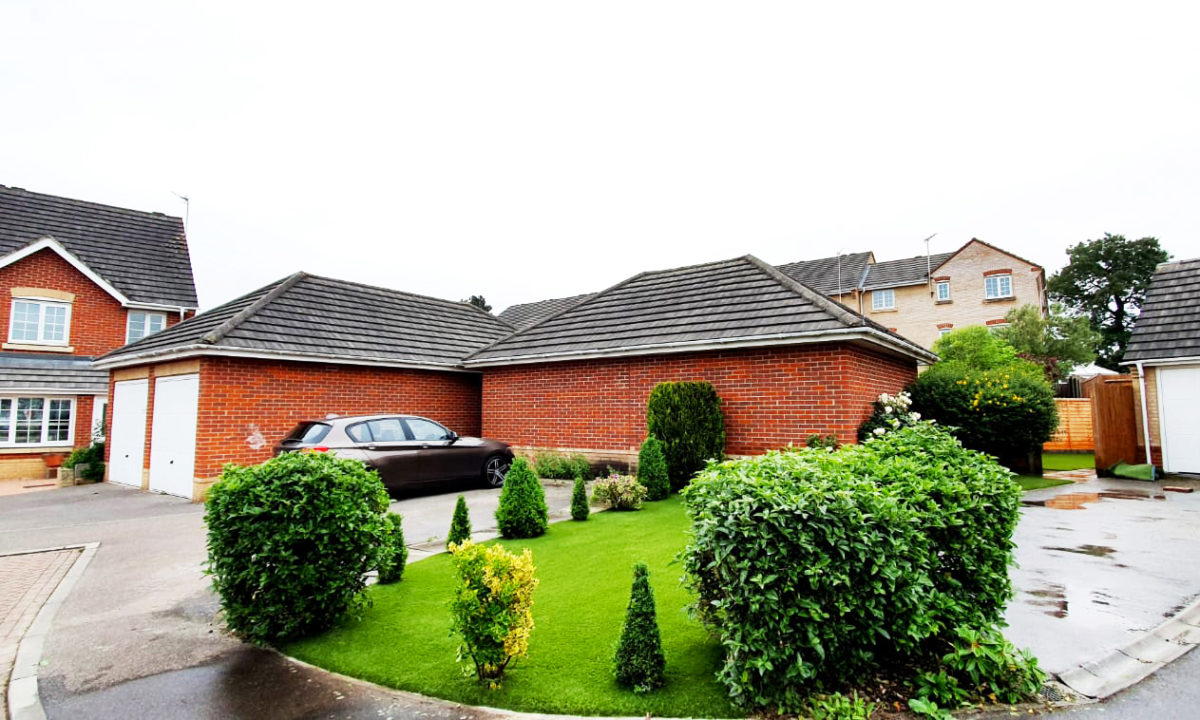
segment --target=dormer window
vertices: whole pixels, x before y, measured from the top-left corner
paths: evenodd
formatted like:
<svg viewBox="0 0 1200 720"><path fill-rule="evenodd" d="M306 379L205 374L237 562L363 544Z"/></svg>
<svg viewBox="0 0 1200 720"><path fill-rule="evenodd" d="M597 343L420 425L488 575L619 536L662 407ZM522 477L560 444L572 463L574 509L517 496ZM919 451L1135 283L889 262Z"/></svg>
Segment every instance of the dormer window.
<svg viewBox="0 0 1200 720"><path fill-rule="evenodd" d="M15 298L12 300L8 342L18 344L64 346L68 344L71 309L71 303L37 298Z"/></svg>
<svg viewBox="0 0 1200 720"><path fill-rule="evenodd" d="M130 311L127 324L127 337L126 342L130 343L158 332L166 327L166 317L165 313L158 312Z"/></svg>

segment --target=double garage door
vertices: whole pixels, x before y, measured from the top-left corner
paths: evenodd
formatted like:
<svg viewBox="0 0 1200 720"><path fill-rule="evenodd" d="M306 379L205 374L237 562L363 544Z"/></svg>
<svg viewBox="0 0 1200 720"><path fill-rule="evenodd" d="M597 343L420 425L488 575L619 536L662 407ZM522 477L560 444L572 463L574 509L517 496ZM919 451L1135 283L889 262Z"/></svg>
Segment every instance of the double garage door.
<svg viewBox="0 0 1200 720"><path fill-rule="evenodd" d="M1189 366L1173 367L1158 367L1158 395L1160 402L1160 425L1162 429L1163 459L1164 469L1168 472L1200 473L1200 366Z"/></svg>
<svg viewBox="0 0 1200 720"><path fill-rule="evenodd" d="M194 374L156 378L153 384L153 414L150 424L150 449L149 490L189 498L193 495L194 468L199 390L199 376ZM141 488L147 435L147 416L151 387L149 379L119 381L114 385L109 476L110 481Z"/></svg>

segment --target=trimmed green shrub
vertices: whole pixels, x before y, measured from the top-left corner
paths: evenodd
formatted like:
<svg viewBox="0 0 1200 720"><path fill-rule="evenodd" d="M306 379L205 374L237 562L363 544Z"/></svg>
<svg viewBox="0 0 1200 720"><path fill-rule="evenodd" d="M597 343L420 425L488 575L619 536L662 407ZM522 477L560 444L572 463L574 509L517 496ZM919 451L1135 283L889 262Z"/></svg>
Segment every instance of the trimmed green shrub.
<svg viewBox="0 0 1200 720"><path fill-rule="evenodd" d="M637 563L634 568L634 579L626 615L614 659L614 671L618 684L640 693L655 689L665 684L665 658L662 651L660 632L656 617L656 606L652 589L648 577L648 569L645 563Z"/></svg>
<svg viewBox="0 0 1200 720"><path fill-rule="evenodd" d="M390 584L401 581L406 564L408 553L404 538L402 527L402 517L398 514L389 512L385 517L384 539L382 545L378 565L378 582L382 584Z"/></svg>
<svg viewBox="0 0 1200 720"><path fill-rule="evenodd" d="M947 427L967 447L1003 458L1040 450L1041 445L1050 439L1059 421L1053 390L1043 377L1041 370L1029 363L1016 364L993 370L975 370L958 363L938 363L919 376L909 387L912 399L912 410Z"/></svg>
<svg viewBox="0 0 1200 720"><path fill-rule="evenodd" d="M831 695L820 695L811 700L808 706L808 717L812 720L870 720L876 705L861 698L855 693L848 697L840 693L835 693Z"/></svg>
<svg viewBox="0 0 1200 720"><path fill-rule="evenodd" d="M500 533L505 538L528 538L540 536L548 530L548 510L542 485L525 460L521 458L515 458L505 479L495 516Z"/></svg>
<svg viewBox="0 0 1200 720"><path fill-rule="evenodd" d="M653 501L665 499L670 495L670 482L662 443L655 436L649 435L640 447L637 471L637 481L647 488L647 499Z"/></svg>
<svg viewBox="0 0 1200 720"><path fill-rule="evenodd" d="M585 476L591 472L591 464L584 455L577 453L566 455L550 451L535 453L533 464L534 471L539 477L549 479L572 479L580 475Z"/></svg>
<svg viewBox="0 0 1200 720"><path fill-rule="evenodd" d="M534 626L532 615L533 593L539 582L535 577L531 551L527 547L519 557L498 545L477 545L469 540L462 544L450 546L457 579L455 594L451 602L452 631L462 637L457 659L461 662L470 660L480 681L494 681L500 678L511 661L527 654L529 636Z"/></svg>
<svg viewBox="0 0 1200 720"><path fill-rule="evenodd" d="M447 545L452 544L460 544L469 539L472 531L469 514L464 495L459 495L457 501L453 514L450 529L447 538Z"/></svg>
<svg viewBox="0 0 1200 720"><path fill-rule="evenodd" d="M328 629L346 613L356 613L364 607L365 572L376 567L385 535L384 517L389 498L376 473L357 461L337 458L323 453L286 453L254 467L226 466L219 481L209 489L205 513L208 552L207 567L231 631L243 639L260 644L304 636Z"/></svg>
<svg viewBox="0 0 1200 720"><path fill-rule="evenodd" d="M590 514L590 508L588 500L586 484L582 476L576 476L574 483L570 511L572 519L578 521L583 521L587 520Z"/></svg>
<svg viewBox="0 0 1200 720"><path fill-rule="evenodd" d="M607 477L596 479L593 483L593 492L596 499L607 504L611 509L624 511L641 509L642 503L647 494L647 489L631 476L622 475L614 473Z"/></svg>
<svg viewBox="0 0 1200 720"><path fill-rule="evenodd" d="M978 698L994 698L1000 702L1013 704L1032 698L1037 694L1046 677L1033 656L1026 650L1017 650L994 625L979 629L957 628L953 650L942 658L942 663L949 674L971 689Z"/></svg>
<svg viewBox="0 0 1200 720"><path fill-rule="evenodd" d="M721 460L724 454L725 440L725 428L718 395L714 387L708 382L668 382L658 384L652 391L648 399L647 414L648 434L662 441L671 488L676 491L686 486L696 472L704 468L709 460Z"/></svg>
<svg viewBox="0 0 1200 720"><path fill-rule="evenodd" d="M939 357L941 362L956 363L978 370L998 369L1013 364L1017 359L1016 350L1007 342L988 328L981 325L972 325L947 333L936 340L932 349Z"/></svg>
<svg viewBox="0 0 1200 720"><path fill-rule="evenodd" d="M839 446L836 434L831 433L824 435L817 433L813 433L807 437L805 445L808 448L824 448L831 451L836 450Z"/></svg>
<svg viewBox="0 0 1200 720"><path fill-rule="evenodd" d="M104 456L105 452L105 442L95 442L87 447L74 449L63 462L63 467L70 469L83 468L76 472L76 476L89 481L97 482L103 480L105 468Z"/></svg>
<svg viewBox="0 0 1200 720"><path fill-rule="evenodd" d="M865 674L886 666L932 667L958 627L988 627L998 622L1012 590L1008 575L1021 492L1009 472L982 454L967 450L945 431L925 421L836 451L802 449L708 466L683 494L693 524L691 541L682 555L688 583L697 594L696 615L715 631L726 651L718 676L736 703L748 708L772 707L782 713L803 712L808 695L815 690L844 687Z"/></svg>

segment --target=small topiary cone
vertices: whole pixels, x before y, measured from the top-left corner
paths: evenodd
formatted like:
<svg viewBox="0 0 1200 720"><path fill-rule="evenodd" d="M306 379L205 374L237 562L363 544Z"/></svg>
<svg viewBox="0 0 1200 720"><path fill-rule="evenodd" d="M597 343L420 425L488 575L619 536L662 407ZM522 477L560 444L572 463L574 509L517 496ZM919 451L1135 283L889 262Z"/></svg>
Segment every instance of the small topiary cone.
<svg viewBox="0 0 1200 720"><path fill-rule="evenodd" d="M468 511L464 496L460 495L457 500L447 540L447 545L452 544L460 544L469 539L471 535L471 525Z"/></svg>
<svg viewBox="0 0 1200 720"><path fill-rule="evenodd" d="M662 686L665 682L665 658L662 651L660 632L657 623L655 601L648 577L648 568L643 562L634 566L634 579L625 621L614 659L614 670L618 684L639 693L646 692Z"/></svg>
<svg viewBox="0 0 1200 720"><path fill-rule="evenodd" d="M536 537L545 534L548 529L548 510L542 485L525 460L517 457L511 465L504 482L495 516L501 536L507 539Z"/></svg>
<svg viewBox="0 0 1200 720"><path fill-rule="evenodd" d="M389 512L385 517L384 541L380 556L378 571L378 583L383 584L389 584L401 580L405 567L408 553L404 540L401 515Z"/></svg>
<svg viewBox="0 0 1200 720"><path fill-rule="evenodd" d="M584 521L588 519L590 512L585 482L582 475L577 475L574 482L570 512L573 520L580 521Z"/></svg>
<svg viewBox="0 0 1200 720"><path fill-rule="evenodd" d="M637 481L647 488L647 499L653 501L665 499L670 495L670 484L666 459L662 443L655 436L651 435L646 438L639 451L637 474Z"/></svg>

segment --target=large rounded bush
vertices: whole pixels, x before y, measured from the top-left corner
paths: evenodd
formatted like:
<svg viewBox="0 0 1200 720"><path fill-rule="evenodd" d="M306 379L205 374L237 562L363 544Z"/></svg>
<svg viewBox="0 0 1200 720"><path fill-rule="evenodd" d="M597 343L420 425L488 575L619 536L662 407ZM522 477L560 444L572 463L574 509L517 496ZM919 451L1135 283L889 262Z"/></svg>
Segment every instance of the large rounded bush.
<svg viewBox="0 0 1200 720"><path fill-rule="evenodd" d="M726 651L719 677L735 702L748 708L770 707L785 712L802 712L810 691L837 690L882 667L935 664L958 627L984 627L998 622L1011 589L1007 571L1012 558L1012 534L1018 517L1019 491L1009 472L986 456L965 449L953 437L929 423L919 423L835 452L807 449L709 465L684 493L693 528L692 539L683 556L689 584L696 591L698 616L716 632Z"/></svg>
<svg viewBox="0 0 1200 720"><path fill-rule="evenodd" d="M250 642L263 643L304 636L327 629L348 612L362 609L366 572L376 567L388 533L384 518L389 499L376 473L357 461L340 459L321 453L288 453L251 467L227 466L218 482L209 490L205 518L208 528L208 568L231 631Z"/></svg>
<svg viewBox="0 0 1200 720"><path fill-rule="evenodd" d="M540 481L524 459L515 458L505 478L495 516L500 534L505 538L531 538L545 534L548 529L548 507L545 500L545 493Z"/></svg>
<svg viewBox="0 0 1200 720"><path fill-rule="evenodd" d="M1019 362L991 370L974 369L959 362L938 363L919 376L909 387L912 400L911 409L948 427L966 447L1005 458L1040 450L1041 445L1050 439L1058 423L1054 392L1040 370L1029 362Z"/></svg>
<svg viewBox="0 0 1200 720"><path fill-rule="evenodd" d="M649 397L647 407L647 422L648 434L657 438L663 446L671 488L677 490L685 487L697 471L703 469L709 460L723 458L726 439L724 421L720 406L720 399L714 387L709 382L663 382L654 387Z"/></svg>

